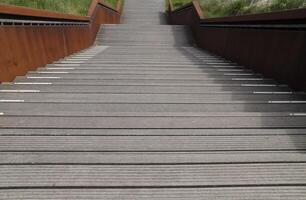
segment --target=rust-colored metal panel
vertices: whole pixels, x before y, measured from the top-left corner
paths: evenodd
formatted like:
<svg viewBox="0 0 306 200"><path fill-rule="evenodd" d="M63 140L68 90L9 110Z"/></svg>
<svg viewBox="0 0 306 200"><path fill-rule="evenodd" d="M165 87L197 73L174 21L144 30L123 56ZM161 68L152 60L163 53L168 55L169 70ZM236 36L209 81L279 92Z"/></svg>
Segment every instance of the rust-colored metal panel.
<svg viewBox="0 0 306 200"><path fill-rule="evenodd" d="M12 79L14 73L12 65L12 58L13 56L11 50L10 52L10 47L8 38L6 37L7 33L7 31L4 27L0 27L0 42L1 46L0 51L1 56L0 63L0 79L3 80L7 80Z"/></svg>
<svg viewBox="0 0 306 200"><path fill-rule="evenodd" d="M19 27L9 27L5 29L5 38L8 40L9 44L8 48L7 50L12 52L12 57L9 58L9 65L6 67L10 67L12 70L13 74L14 74L17 76L22 75L27 71L27 67L25 61L25 53L23 45L22 48L19 48L20 45L22 45L20 39L18 32L19 32Z"/></svg>
<svg viewBox="0 0 306 200"><path fill-rule="evenodd" d="M191 25L195 40L198 46L203 48L232 61L263 74L267 77L275 79L281 83L288 84L292 87L298 90L306 90L306 81L305 77L306 67L306 28L270 28L274 25L305 25L306 21L306 9L301 9L271 13L257 14L241 16L228 17L209 19L205 19L201 11L199 11L199 4L195 2L174 10L169 5L169 23L176 24ZM255 28L250 25L261 25ZM263 25L268 25L262 29Z"/></svg>
<svg viewBox="0 0 306 200"><path fill-rule="evenodd" d="M34 70L47 64L71 54L75 53L92 45L101 24L110 24L120 23L121 16L122 2L119 0L117 7L113 8L99 0L93 0L92 4L90 8L88 17L70 15L59 13L27 8L5 5L0 5L0 14L13 18L17 16L19 20L21 16L24 17L28 20L39 20L79 22L88 22L88 25L68 25L70 26L62 25L35 26L31 25L4 25L0 26L0 82L12 81L17 76L24 75L30 70Z"/></svg>

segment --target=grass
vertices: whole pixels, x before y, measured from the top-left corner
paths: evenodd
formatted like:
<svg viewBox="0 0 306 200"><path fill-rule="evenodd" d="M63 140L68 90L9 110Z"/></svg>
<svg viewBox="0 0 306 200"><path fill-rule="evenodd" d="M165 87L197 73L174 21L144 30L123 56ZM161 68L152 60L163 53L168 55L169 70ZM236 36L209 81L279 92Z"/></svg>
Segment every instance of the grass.
<svg viewBox="0 0 306 200"><path fill-rule="evenodd" d="M119 0L106 0L104 1L110 4L115 8L117 4L117 1Z"/></svg>
<svg viewBox="0 0 306 200"><path fill-rule="evenodd" d="M199 0L203 10L204 15L207 17L218 17L238 15L269 12L285 10L289 9L293 9L306 7L306 0L225 0ZM193 0L173 0L173 4L175 8L177 8L183 5L192 1Z"/></svg>
<svg viewBox="0 0 306 200"><path fill-rule="evenodd" d="M92 1L93 0L0 0L0 3L12 4L13 5L29 7L34 8L42 9L59 12L77 15L81 15L86 16L87 14L88 9ZM115 7L118 0L106 0L104 1L109 3Z"/></svg>
<svg viewBox="0 0 306 200"><path fill-rule="evenodd" d="M174 8L178 8L186 4L191 2L193 0L172 0Z"/></svg>

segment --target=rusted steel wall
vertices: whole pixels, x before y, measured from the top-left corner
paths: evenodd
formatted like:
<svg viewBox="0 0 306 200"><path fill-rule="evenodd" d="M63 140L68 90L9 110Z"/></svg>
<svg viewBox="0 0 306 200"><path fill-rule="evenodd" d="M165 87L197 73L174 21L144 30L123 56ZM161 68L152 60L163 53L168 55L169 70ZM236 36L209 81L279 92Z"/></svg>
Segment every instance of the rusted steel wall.
<svg viewBox="0 0 306 200"><path fill-rule="evenodd" d="M121 9L122 4L121 2L123 1L118 1L117 8L115 9L111 8L111 6L105 3L102 4L99 0L94 0L88 12L88 16L90 16L91 22L91 42L93 43L99 30L101 24L116 24L120 23L122 10Z"/></svg>
<svg viewBox="0 0 306 200"><path fill-rule="evenodd" d="M210 19L205 19L199 8L198 3L194 2L176 10L169 9L169 22L172 24L180 24L191 25L195 40L198 46L208 50L213 53L263 74L267 77L276 79L279 83L288 84L293 88L297 90L306 90L306 81L305 77L306 71L306 29L278 28L247 28L248 25L278 25L282 24L286 25L301 24L306 24L306 9L293 10L289 11L241 16ZM214 27L214 25L242 25L237 27ZM211 25L212 27L204 26Z"/></svg>
<svg viewBox="0 0 306 200"><path fill-rule="evenodd" d="M12 81L17 76L24 75L30 70L34 70L39 67L40 67L91 46L95 40L96 34L101 24L115 23L119 23L121 15L119 10L114 9L99 1L94 0L88 17L82 17L44 11L33 9L23 8L12 6L0 6L0 14L4 17L10 17L16 19L46 20L53 21L88 22L88 25L77 26L71 25L67 26L61 25L52 26L14 25L4 25L0 26L0 82Z"/></svg>
<svg viewBox="0 0 306 200"><path fill-rule="evenodd" d="M89 46L91 43L88 27L63 27L59 26L55 27L36 27L30 26L24 27L10 26L6 27L1 25L0 30L0 45L1 43L0 52L0 78L1 82L14 80L15 76L24 75L30 70L34 70L38 67L40 67L78 51Z"/></svg>

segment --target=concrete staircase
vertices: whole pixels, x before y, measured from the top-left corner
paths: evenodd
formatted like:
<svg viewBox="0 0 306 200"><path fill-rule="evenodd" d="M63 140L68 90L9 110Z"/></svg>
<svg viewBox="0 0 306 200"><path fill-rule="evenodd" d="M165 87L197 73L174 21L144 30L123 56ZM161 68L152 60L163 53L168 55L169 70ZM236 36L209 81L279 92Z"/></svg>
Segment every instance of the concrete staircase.
<svg viewBox="0 0 306 200"><path fill-rule="evenodd" d="M293 92L288 87L214 55L194 47L188 27L165 25L163 0L126 0L124 24L102 26L96 42L96 46L18 78L12 83L8 83L0 85L0 199L10 200L23 199L75 199L79 200L122 199L127 200L150 199L168 200L172 199L213 200L301 200L306 198L306 97L304 93Z"/></svg>
<svg viewBox="0 0 306 200"><path fill-rule="evenodd" d="M192 46L192 37L190 31L188 27L180 26L155 25L121 24L119 25L105 25L101 26L100 34L98 35L96 43L98 45L121 46L142 46L159 47L161 46L168 47L179 46L177 47L186 46Z"/></svg>

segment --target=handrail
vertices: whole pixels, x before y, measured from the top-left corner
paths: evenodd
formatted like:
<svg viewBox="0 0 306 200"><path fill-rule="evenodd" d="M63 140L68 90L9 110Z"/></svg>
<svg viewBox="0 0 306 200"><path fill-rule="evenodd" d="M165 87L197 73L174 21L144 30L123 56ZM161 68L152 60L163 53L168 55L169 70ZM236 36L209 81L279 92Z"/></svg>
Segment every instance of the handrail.
<svg viewBox="0 0 306 200"><path fill-rule="evenodd" d="M117 1L117 3L116 8L117 12L122 13L123 11L123 5L124 5L122 0L121 0Z"/></svg>
<svg viewBox="0 0 306 200"><path fill-rule="evenodd" d="M172 0L167 0L167 2L168 6L167 6L169 10L169 11L173 11L174 9L173 3Z"/></svg>
<svg viewBox="0 0 306 200"><path fill-rule="evenodd" d="M182 11L186 9L192 8L192 7L196 9L197 10L197 14L200 19L204 19L204 17L201 7L200 2L197 0L195 0L189 3L185 4L180 7L176 8L174 8L172 0L167 0L168 2L169 11L172 12L178 12Z"/></svg>
<svg viewBox="0 0 306 200"><path fill-rule="evenodd" d="M104 1L100 0L93 0L88 10L87 18L88 16L89 20L94 14L94 12L98 5L101 5L105 7L106 8L118 13L121 13L121 11L122 10L118 9L118 4L121 9L122 1L123 0L118 0L117 3L116 8L113 8L112 5Z"/></svg>
<svg viewBox="0 0 306 200"><path fill-rule="evenodd" d="M24 26L28 25L33 26L37 25L38 26L75 26L84 26L89 25L89 22L72 22L66 21L68 22L54 21L47 21L29 20L24 20L6 19L0 19L0 25L5 26L14 26L19 25Z"/></svg>
<svg viewBox="0 0 306 200"><path fill-rule="evenodd" d="M304 24L210 24L205 23L201 24L201 27L212 28L233 28L252 29L276 29L293 30L298 30L305 31L306 27L306 25Z"/></svg>
<svg viewBox="0 0 306 200"><path fill-rule="evenodd" d="M123 3L119 0L115 9L108 4L100 0L93 0L88 12L88 16L79 16L43 10L7 5L0 5L0 41L1 45L0 52L0 82L12 81L15 77L24 75L30 70L34 70L39 67L41 67L86 48L93 44L101 24L110 24L120 23L121 14Z"/></svg>

